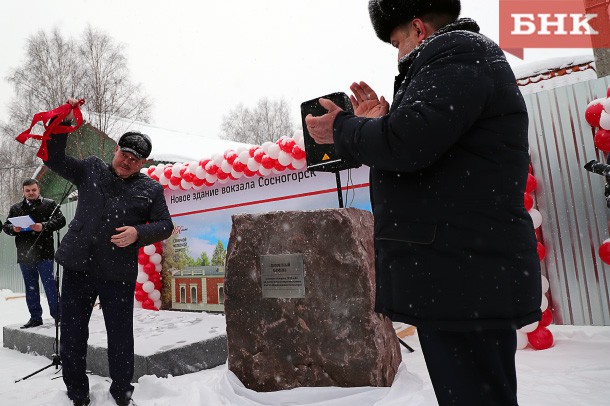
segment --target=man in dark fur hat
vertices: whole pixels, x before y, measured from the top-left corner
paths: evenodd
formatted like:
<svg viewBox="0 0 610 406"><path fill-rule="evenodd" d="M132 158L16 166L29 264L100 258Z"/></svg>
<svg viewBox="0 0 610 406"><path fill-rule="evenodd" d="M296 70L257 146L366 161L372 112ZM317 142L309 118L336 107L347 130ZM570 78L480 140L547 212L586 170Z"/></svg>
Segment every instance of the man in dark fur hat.
<svg viewBox="0 0 610 406"><path fill-rule="evenodd" d="M345 113L329 100L320 101L329 113L319 117L306 117L308 131L318 143L333 144L340 155L370 167L371 204L375 220L376 281L376 310L394 320L416 325L422 349L439 405L517 405L515 363L516 329L540 320L541 282L533 222L524 207L524 193L528 171L528 114L513 73L498 45L480 34L476 21L459 18L460 0L371 0L368 5L376 36L398 48L399 74L396 78L394 98L391 106L364 82L351 84L354 114Z"/></svg>

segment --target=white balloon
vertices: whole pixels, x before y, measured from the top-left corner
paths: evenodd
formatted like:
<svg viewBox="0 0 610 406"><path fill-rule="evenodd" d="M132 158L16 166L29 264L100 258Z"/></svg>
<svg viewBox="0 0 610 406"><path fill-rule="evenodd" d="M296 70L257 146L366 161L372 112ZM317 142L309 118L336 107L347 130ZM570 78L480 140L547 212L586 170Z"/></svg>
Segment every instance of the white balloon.
<svg viewBox="0 0 610 406"><path fill-rule="evenodd" d="M539 323L538 321L535 322L530 324L522 327L519 331L520 331L524 333L528 333L532 332L538 327Z"/></svg>
<svg viewBox="0 0 610 406"><path fill-rule="evenodd" d="M280 151L277 160L278 158L279 163L284 166L289 166L292 161L292 156L289 154L283 151Z"/></svg>
<svg viewBox="0 0 610 406"><path fill-rule="evenodd" d="M191 182L187 182L186 180L182 179L180 183L182 189L187 190L191 189L193 185Z"/></svg>
<svg viewBox="0 0 610 406"><path fill-rule="evenodd" d="M517 333L517 350L521 350L526 348L528 344L528 339L527 334L522 332L518 330L516 333Z"/></svg>
<svg viewBox="0 0 610 406"><path fill-rule="evenodd" d="M219 154L213 154L211 160L216 166L220 167L224 159L223 155Z"/></svg>
<svg viewBox="0 0 610 406"><path fill-rule="evenodd" d="M247 166L250 171L255 172L259 169L260 164L259 163L255 161L255 159L251 157L252 158L249 158L247 162Z"/></svg>
<svg viewBox="0 0 610 406"><path fill-rule="evenodd" d="M168 185L169 183L169 179L166 178L163 172L160 172L162 173L158 176L159 178L159 183L163 185Z"/></svg>
<svg viewBox="0 0 610 406"><path fill-rule="evenodd" d="M534 224L534 228L536 228L536 229L540 227L542 223L542 216L540 212L536 209L532 208L528 212L532 218Z"/></svg>
<svg viewBox="0 0 610 406"><path fill-rule="evenodd" d="M160 264L162 261L162 257L160 254L156 253L154 253L154 254L150 256L149 261L154 264Z"/></svg>
<svg viewBox="0 0 610 406"><path fill-rule="evenodd" d="M205 186L206 185L202 184L199 186L193 184L192 189L193 187L193 189L198 191L203 189Z"/></svg>
<svg viewBox="0 0 610 406"><path fill-rule="evenodd" d="M273 144L269 146L268 150L267 155L273 159L278 159L279 156L281 151L280 146L276 144Z"/></svg>
<svg viewBox="0 0 610 406"><path fill-rule="evenodd" d="M306 159L302 159L298 160L294 159L292 163L292 166L296 169L300 169L306 166Z"/></svg>
<svg viewBox="0 0 610 406"><path fill-rule="evenodd" d="M549 289L550 285L548 279L543 275L541 275L541 280L542 290L543 296Z"/></svg>
<svg viewBox="0 0 610 406"><path fill-rule="evenodd" d="M136 281L141 284L143 284L149 280L148 275L144 272L138 272Z"/></svg>
<svg viewBox="0 0 610 406"><path fill-rule="evenodd" d="M158 301L154 301L154 306L156 309L160 309L162 304L162 301L160 300L156 300Z"/></svg>
<svg viewBox="0 0 610 406"><path fill-rule="evenodd" d="M601 128L606 130L610 130L610 113L605 111L603 111L601 112L600 121L600 126Z"/></svg>
<svg viewBox="0 0 610 406"><path fill-rule="evenodd" d="M548 307L548 300L546 296L544 295L542 295L541 307L540 305L540 307L542 312L544 312Z"/></svg>
<svg viewBox="0 0 610 406"><path fill-rule="evenodd" d="M150 281L145 281L142 286L142 290L146 292L146 293L150 293L155 289L154 287L154 283Z"/></svg>
<svg viewBox="0 0 610 406"><path fill-rule="evenodd" d="M142 265L138 263L137 268L138 268L138 272L144 272L144 270L143 265Z"/></svg>
<svg viewBox="0 0 610 406"><path fill-rule="evenodd" d="M238 147L235 151L237 155L239 155L244 151L248 151L249 147L241 146L239 147Z"/></svg>
<svg viewBox="0 0 610 406"><path fill-rule="evenodd" d="M170 188L172 190L177 190L179 189L179 185L175 185L170 182L167 183L168 188Z"/></svg>
<svg viewBox="0 0 610 406"><path fill-rule="evenodd" d="M264 168L261 164L258 171L263 176L269 176L267 175L271 174L271 169Z"/></svg>
<svg viewBox="0 0 610 406"><path fill-rule="evenodd" d="M249 158L251 158L248 150L244 150L238 154L238 158L240 162L244 163L248 161Z"/></svg>
<svg viewBox="0 0 610 406"><path fill-rule="evenodd" d="M143 251L145 254L149 256L154 254L155 252L156 254L156 247L152 244L143 247Z"/></svg>
<svg viewBox="0 0 610 406"><path fill-rule="evenodd" d="M156 289L154 290L148 294L148 298L152 300L153 301L159 300L161 296L161 294L159 290Z"/></svg>
<svg viewBox="0 0 610 406"><path fill-rule="evenodd" d="M139 300L134 300L134 308L140 308L141 310L142 306L142 302L137 301Z"/></svg>
<svg viewBox="0 0 610 406"><path fill-rule="evenodd" d="M604 99L601 99L600 103L603 105L605 112L606 112L610 114L610 97L608 97Z"/></svg>
<svg viewBox="0 0 610 406"><path fill-rule="evenodd" d="M155 269L157 272L161 272L162 270L162 265L160 264L155 264Z"/></svg>
<svg viewBox="0 0 610 406"><path fill-rule="evenodd" d="M588 108L593 105L598 104L603 104L603 101L607 99L604 98L599 98L592 100L589 104L588 102L587 108Z"/></svg>
<svg viewBox="0 0 610 406"><path fill-rule="evenodd" d="M195 170L195 176L200 179L205 179L206 173L206 172L202 166L198 165L197 166Z"/></svg>
<svg viewBox="0 0 610 406"><path fill-rule="evenodd" d="M217 179L217 177L218 176L207 173L209 174L206 174L205 178L208 183L216 183Z"/></svg>
<svg viewBox="0 0 610 406"><path fill-rule="evenodd" d="M145 175L149 176L148 173L148 168L141 168L140 170L140 174L141 173Z"/></svg>
<svg viewBox="0 0 610 406"><path fill-rule="evenodd" d="M243 176L245 174L242 172L238 172L234 169L231 169L231 175L235 178L239 178Z"/></svg>
<svg viewBox="0 0 610 406"><path fill-rule="evenodd" d="M221 184L225 184L230 180L228 177L224 179L218 179L217 182L219 182Z"/></svg>
<svg viewBox="0 0 610 406"><path fill-rule="evenodd" d="M232 166L227 160L223 160L220 166L220 169L227 174L231 172Z"/></svg>
<svg viewBox="0 0 610 406"><path fill-rule="evenodd" d="M180 175L180 171L182 170L183 166L182 164L176 163L172 168L172 176L177 177L181 176Z"/></svg>
<svg viewBox="0 0 610 406"><path fill-rule="evenodd" d="M262 144L261 147L265 153L266 154L268 155L269 148L273 145L275 145L274 143L267 141Z"/></svg>
<svg viewBox="0 0 610 406"><path fill-rule="evenodd" d="M154 174L158 177L160 177L162 173L163 174L165 167L162 163L155 168Z"/></svg>

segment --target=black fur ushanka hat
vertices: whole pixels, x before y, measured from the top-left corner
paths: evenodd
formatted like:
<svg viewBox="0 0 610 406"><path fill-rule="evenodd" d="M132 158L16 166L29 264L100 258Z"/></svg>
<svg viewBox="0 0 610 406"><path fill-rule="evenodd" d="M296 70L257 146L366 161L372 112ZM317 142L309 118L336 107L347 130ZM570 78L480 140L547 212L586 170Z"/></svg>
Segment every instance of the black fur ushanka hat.
<svg viewBox="0 0 610 406"><path fill-rule="evenodd" d="M398 26L406 23L416 17L420 17L428 13L442 13L452 15L457 19L461 10L461 5L460 0L369 0L369 13L373 27L378 37L385 42L390 42L390 36L393 30Z"/></svg>

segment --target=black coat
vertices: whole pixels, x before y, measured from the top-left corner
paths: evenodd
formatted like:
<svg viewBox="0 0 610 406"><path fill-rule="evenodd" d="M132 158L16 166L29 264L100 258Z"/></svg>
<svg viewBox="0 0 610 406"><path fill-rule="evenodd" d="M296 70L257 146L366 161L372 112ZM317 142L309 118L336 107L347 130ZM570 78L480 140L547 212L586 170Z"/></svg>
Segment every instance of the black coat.
<svg viewBox="0 0 610 406"><path fill-rule="evenodd" d="M67 134L59 134L54 136L48 142L49 157L45 164L51 169L77 186L79 198L75 216L69 225L69 229L62 241L55 257L58 262L65 267L74 270L92 270L99 273L104 280L132 281L136 279L138 248L167 238L172 234L173 226L163 193L163 187L151 178L139 172L126 179L117 176L111 166L94 155L81 160L65 155ZM111 236L118 233L115 228L132 225L138 232L138 241L126 247L120 248L111 242Z"/></svg>
<svg viewBox="0 0 610 406"><path fill-rule="evenodd" d="M41 223L43 227L42 231L39 233L32 230L28 231L23 231L18 233L14 232L12 223L7 219L3 226L4 232L11 236L15 236L15 243L17 251L17 263L34 263L43 260L53 259L54 251L54 241L53 232L58 230L65 226L66 220L57 204L53 200L40 197L29 205L25 199L21 202L10 207L8 218L29 215L35 223Z"/></svg>
<svg viewBox="0 0 610 406"><path fill-rule="evenodd" d="M532 219L524 208L524 193L528 171L528 118L525 104L512 71L499 47L478 32L478 27L473 20L459 20L439 31L400 62L394 98L389 115L374 119L361 118L342 112L335 121L334 140L339 153L370 167L370 187L375 226L377 281L376 310L389 315L392 319L420 326L457 329L520 327L540 319L541 290L540 267Z"/></svg>

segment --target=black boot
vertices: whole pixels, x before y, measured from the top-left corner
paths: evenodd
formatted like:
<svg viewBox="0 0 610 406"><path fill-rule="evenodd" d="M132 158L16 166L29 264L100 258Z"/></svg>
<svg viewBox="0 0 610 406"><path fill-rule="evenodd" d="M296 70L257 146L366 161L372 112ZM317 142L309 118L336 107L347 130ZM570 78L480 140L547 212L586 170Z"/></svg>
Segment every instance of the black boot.
<svg viewBox="0 0 610 406"><path fill-rule="evenodd" d="M35 320L37 319L30 319L27 323L20 327L21 329L25 329L42 325L43 323L41 319Z"/></svg>
<svg viewBox="0 0 610 406"><path fill-rule="evenodd" d="M90 405L90 399L91 398L87 397L83 399L74 399L72 400L74 406L86 406Z"/></svg>

